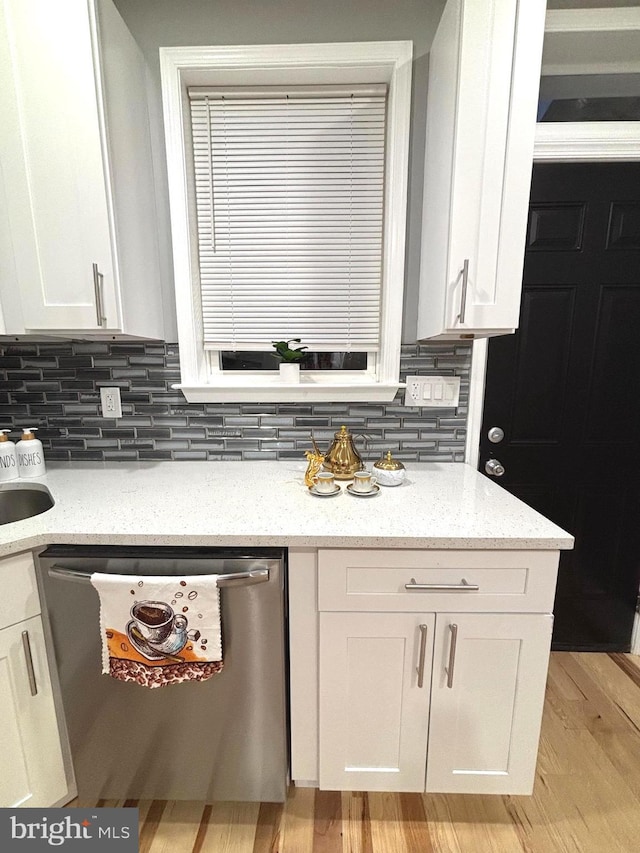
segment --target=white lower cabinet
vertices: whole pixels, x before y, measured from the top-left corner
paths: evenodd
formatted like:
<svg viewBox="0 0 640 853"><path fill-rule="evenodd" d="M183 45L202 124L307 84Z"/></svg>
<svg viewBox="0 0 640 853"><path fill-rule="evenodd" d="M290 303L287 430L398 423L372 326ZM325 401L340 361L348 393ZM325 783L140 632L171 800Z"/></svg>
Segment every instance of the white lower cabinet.
<svg viewBox="0 0 640 853"><path fill-rule="evenodd" d="M2 724L0 728L0 808L17 807L48 807L62 804L73 797L74 791L67 778L62 742L48 661L32 556L28 553L0 560L0 583L4 592L0 606L0 702L2 709Z"/></svg>
<svg viewBox="0 0 640 853"><path fill-rule="evenodd" d="M47 662L41 617L37 616L30 619L0 630L0 694L2 698L3 722L0 732L0 807L47 807L58 803L67 791L65 772Z"/></svg>
<svg viewBox="0 0 640 853"><path fill-rule="evenodd" d="M426 767L426 788L427 792L525 794L531 792L536 763L552 627L552 616L535 614L438 614L436 621L429 732Z"/></svg>
<svg viewBox="0 0 640 853"><path fill-rule="evenodd" d="M552 624L551 615L474 614L321 613L320 618L320 741L319 782L322 789L476 793L529 793L535 768Z"/></svg>
<svg viewBox="0 0 640 853"><path fill-rule="evenodd" d="M552 551L473 551L322 549L317 552L290 550L292 779L297 783L318 785L320 789L495 794L530 794L533 788L553 621L551 613L559 553Z"/></svg>
<svg viewBox="0 0 640 853"><path fill-rule="evenodd" d="M432 656L435 618L433 614L377 613L321 613L320 618L320 756L319 771L321 788L378 791L424 791Z"/></svg>

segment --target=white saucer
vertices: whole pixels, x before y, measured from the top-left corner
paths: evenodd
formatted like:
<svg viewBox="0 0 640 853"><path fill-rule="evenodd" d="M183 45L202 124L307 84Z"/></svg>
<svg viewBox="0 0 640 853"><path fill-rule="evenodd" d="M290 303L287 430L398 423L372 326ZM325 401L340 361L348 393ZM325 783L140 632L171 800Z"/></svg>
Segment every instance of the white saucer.
<svg viewBox="0 0 640 853"><path fill-rule="evenodd" d="M358 497L370 497L374 496L378 494L380 490L379 486L376 484L372 485L371 489L366 492L362 492L355 489L354 488L353 484L349 484L346 488L349 494Z"/></svg>
<svg viewBox="0 0 640 853"><path fill-rule="evenodd" d="M309 492L313 495L317 497L330 497L334 496L338 494L342 491L340 486L336 484L333 490L329 492L321 491L317 490L316 486L309 487Z"/></svg>

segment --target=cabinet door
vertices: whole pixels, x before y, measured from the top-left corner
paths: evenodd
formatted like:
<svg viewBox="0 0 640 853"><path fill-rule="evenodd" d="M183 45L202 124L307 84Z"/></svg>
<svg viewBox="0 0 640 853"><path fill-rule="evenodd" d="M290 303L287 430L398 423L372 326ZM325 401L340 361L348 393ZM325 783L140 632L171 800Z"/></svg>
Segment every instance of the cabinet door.
<svg viewBox="0 0 640 853"><path fill-rule="evenodd" d="M33 239L21 247L16 238L30 233L30 213L27 176L22 154L18 106L13 81L13 70L6 21L0 4L0 115L3 119L0 123L0 300L4 323L0 327L0 333L19 334L25 332L18 300L20 279L38 275L37 255ZM26 269L18 269L19 262L26 263Z"/></svg>
<svg viewBox="0 0 640 853"><path fill-rule="evenodd" d="M41 617L37 616L0 631L0 698L2 703L3 721L0 731L0 807L46 807L59 803L68 793L67 785L45 648ZM27 633L30 650L30 662L23 635ZM33 680L28 676L31 661L33 668Z"/></svg>
<svg viewBox="0 0 640 853"><path fill-rule="evenodd" d="M0 601L0 629L19 623L39 614L41 610L35 571L33 556L30 552L24 552L0 559L0 587L3 591Z"/></svg>
<svg viewBox="0 0 640 853"><path fill-rule="evenodd" d="M436 624L427 771L427 792L453 793L530 794L533 786L548 662L553 616L539 614L471 614L457 613L437 615Z"/></svg>
<svg viewBox="0 0 640 853"><path fill-rule="evenodd" d="M52 3L48 0L1 0L6 39L10 47L13 87L20 117L20 138L15 140L15 129L4 127L1 134L14 134L1 149L20 149L22 160L18 176L25 174L27 183L5 177L7 201L11 211L12 227L24 323L27 330L91 330L118 325L111 236L111 214L103 153L103 133L99 88L94 67L95 34L86 0ZM102 286L102 312L95 291ZM103 279L94 276L94 263Z"/></svg>
<svg viewBox="0 0 640 853"><path fill-rule="evenodd" d="M545 0L448 0L430 54L422 254L418 338L512 332L518 321L524 246L544 26Z"/></svg>
<svg viewBox="0 0 640 853"><path fill-rule="evenodd" d="M432 655L434 614L352 613L325 613L320 613L320 744L319 787L325 790L424 791L429 704L430 671Z"/></svg>

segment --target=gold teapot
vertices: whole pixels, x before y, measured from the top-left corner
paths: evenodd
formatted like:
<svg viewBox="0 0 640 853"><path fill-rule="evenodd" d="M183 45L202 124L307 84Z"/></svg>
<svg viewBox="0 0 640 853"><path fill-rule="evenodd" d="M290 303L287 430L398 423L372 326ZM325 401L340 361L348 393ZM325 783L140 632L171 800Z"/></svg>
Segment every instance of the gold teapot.
<svg viewBox="0 0 640 853"><path fill-rule="evenodd" d="M366 469L365 465L354 444L353 437L344 424L339 431L334 434L334 441L324 457L323 468L333 473L336 480L346 480L353 479L354 472Z"/></svg>

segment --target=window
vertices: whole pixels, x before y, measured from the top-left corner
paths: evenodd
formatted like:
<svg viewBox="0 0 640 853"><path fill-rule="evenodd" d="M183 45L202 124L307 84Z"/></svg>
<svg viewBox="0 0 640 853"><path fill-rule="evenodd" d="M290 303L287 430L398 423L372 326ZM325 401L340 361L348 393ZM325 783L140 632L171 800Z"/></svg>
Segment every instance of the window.
<svg viewBox="0 0 640 853"><path fill-rule="evenodd" d="M219 351L264 350L273 337L286 340L299 337L315 352L365 352L375 356L379 348L386 87L291 87L274 92L274 87L221 89L189 88L194 161L200 283L202 302L204 345L214 369L225 366Z"/></svg>
<svg viewBox="0 0 640 853"><path fill-rule="evenodd" d="M408 43L361 44L226 48L161 48L182 380L180 386L188 400L392 400L398 388L401 313L402 309L411 53ZM310 353L299 388L284 390L268 348L275 339L302 338Z"/></svg>
<svg viewBox="0 0 640 853"><path fill-rule="evenodd" d="M640 9L635 6L617 8L552 9L547 11L546 19L538 121L533 159L551 161L571 159L576 162L604 159L637 160L640 111Z"/></svg>

